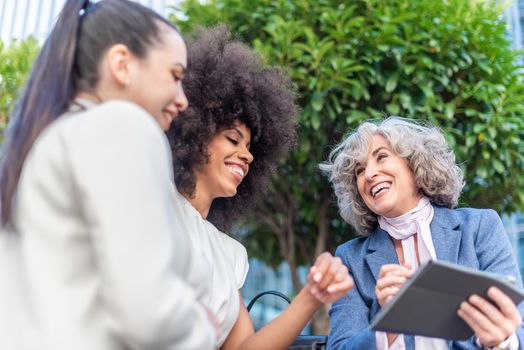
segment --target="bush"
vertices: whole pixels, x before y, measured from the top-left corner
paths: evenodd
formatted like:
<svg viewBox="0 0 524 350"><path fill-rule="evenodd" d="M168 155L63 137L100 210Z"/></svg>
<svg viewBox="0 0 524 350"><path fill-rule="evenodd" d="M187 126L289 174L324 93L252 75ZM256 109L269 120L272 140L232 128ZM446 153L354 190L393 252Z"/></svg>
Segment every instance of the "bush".
<svg viewBox="0 0 524 350"><path fill-rule="evenodd" d="M232 31L262 54L270 64L286 67L300 94L300 146L283 165L274 181L271 193L264 220L271 216L276 224L288 223L272 198L287 196L281 203L291 203L295 235L300 236L293 243L299 247L306 240L309 248L297 247L294 254L302 256L316 247L324 247L318 241L322 225L328 226L329 237L321 237L330 245L346 239L351 235L332 210L322 211L326 201L334 201L325 179L319 175L317 164L326 158L329 146L339 141L343 134L366 119L395 115L427 120L441 126L465 171L467 184L460 205L494 208L502 214L524 209L524 91L523 76L517 63L518 53L512 50L506 38L502 2L473 0L428 1L424 0L356 0L352 1L318 0L313 2L305 0L210 0L204 3L197 0L185 0L178 9L185 15L174 21L186 32L196 25L211 25L221 20L229 25ZM264 248L275 243L247 240L253 252L268 260L272 259ZM276 231L267 225L259 225L252 235L267 241L265 233ZM289 248L282 247L278 256L283 257ZM321 213L326 215L324 224Z"/></svg>
<svg viewBox="0 0 524 350"><path fill-rule="evenodd" d="M25 82L34 60L38 52L39 48L38 44L34 38L30 38L22 41L12 41L9 47L0 42L0 142L3 138L3 132L8 122L8 117L11 110L22 87Z"/></svg>

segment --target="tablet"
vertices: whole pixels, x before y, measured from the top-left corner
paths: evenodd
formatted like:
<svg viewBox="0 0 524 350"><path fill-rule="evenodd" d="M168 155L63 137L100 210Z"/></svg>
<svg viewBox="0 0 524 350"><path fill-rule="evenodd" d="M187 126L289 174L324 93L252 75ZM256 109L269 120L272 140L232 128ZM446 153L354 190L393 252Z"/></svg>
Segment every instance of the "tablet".
<svg viewBox="0 0 524 350"><path fill-rule="evenodd" d="M517 305L524 299L524 292L511 284L515 281L515 276L501 276L468 268L454 264L440 261L429 261L416 272L402 287L397 295L378 313L370 326L372 330L379 331L416 335L454 340L465 340L473 336L474 331L456 314L460 304L472 294L476 294L490 300L487 296L487 290L492 286L499 288Z"/></svg>

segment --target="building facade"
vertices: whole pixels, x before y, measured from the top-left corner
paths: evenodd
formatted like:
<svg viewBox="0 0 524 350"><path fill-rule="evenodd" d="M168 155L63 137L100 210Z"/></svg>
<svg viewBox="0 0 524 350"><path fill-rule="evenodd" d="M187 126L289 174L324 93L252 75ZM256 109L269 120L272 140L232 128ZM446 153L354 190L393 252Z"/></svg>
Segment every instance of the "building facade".
<svg viewBox="0 0 524 350"><path fill-rule="evenodd" d="M521 273L521 276L524 276L524 213L517 213L510 216L503 216L503 222L513 247L515 255L518 261ZM524 47L524 35L523 31L524 27L524 0L515 0L506 12L506 20L508 24L508 35L515 49L519 50Z"/></svg>
<svg viewBox="0 0 524 350"><path fill-rule="evenodd" d="M65 2L65 0L0 0L0 26L1 40L4 44L8 44L12 39L19 39L28 37L30 35L34 36L38 41L43 42L56 20L60 10ZM171 11L171 7L177 4L180 0L135 0L135 1L151 8L160 14L164 16L168 15Z"/></svg>

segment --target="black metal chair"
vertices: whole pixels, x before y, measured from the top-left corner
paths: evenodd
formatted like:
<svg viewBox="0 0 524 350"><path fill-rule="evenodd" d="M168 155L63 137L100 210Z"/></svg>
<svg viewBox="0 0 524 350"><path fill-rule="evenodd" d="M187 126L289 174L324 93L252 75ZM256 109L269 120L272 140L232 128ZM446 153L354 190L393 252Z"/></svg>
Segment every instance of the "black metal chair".
<svg viewBox="0 0 524 350"><path fill-rule="evenodd" d="M307 335L299 335L295 340L288 348L288 350L326 350L327 339L327 335L315 335L311 336ZM258 294L251 300L247 306L248 313L249 312L258 299L265 295L274 295L279 297L285 300L289 305L291 302L287 296L280 292L272 290L268 290Z"/></svg>

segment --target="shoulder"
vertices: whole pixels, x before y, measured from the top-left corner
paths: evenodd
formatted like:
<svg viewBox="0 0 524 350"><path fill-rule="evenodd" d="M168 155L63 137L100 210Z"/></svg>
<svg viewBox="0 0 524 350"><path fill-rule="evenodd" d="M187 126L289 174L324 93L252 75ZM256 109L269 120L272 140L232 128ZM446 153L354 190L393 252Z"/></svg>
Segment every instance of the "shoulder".
<svg viewBox="0 0 524 350"><path fill-rule="evenodd" d="M127 133L135 131L139 131L143 134L147 133L162 134L162 130L151 115L150 115L141 107L131 102L122 100L112 100L98 105L81 112L77 115L73 114L67 120L73 124L80 124L87 129L91 126L97 128L103 127L97 132L113 132L118 131L123 133Z"/></svg>
<svg viewBox="0 0 524 350"><path fill-rule="evenodd" d="M359 259L365 255L368 249L369 240L369 236L365 237L358 237L350 240L342 244L337 247L335 255L341 258L344 262L348 263L350 261L355 259Z"/></svg>
<svg viewBox="0 0 524 350"><path fill-rule="evenodd" d="M213 233L217 243L219 243L221 247L221 253L226 255L228 261L227 265L231 268L234 274L235 284L236 290L241 289L246 279L249 268L249 264L247 252L244 246L240 242L217 229L214 225L207 221L206 223ZM216 245L213 249L220 249Z"/></svg>
<svg viewBox="0 0 524 350"><path fill-rule="evenodd" d="M235 263L247 263L248 257L246 248L237 240L225 233L221 231L217 228L210 222L206 221L206 223L208 230L223 247L228 254L233 259Z"/></svg>
<svg viewBox="0 0 524 350"><path fill-rule="evenodd" d="M122 100L111 100L77 112L68 112L63 115L46 128L40 136L35 144L75 144L88 141L89 145L100 143L107 139L116 140L133 140L143 142L149 140L160 140L164 137L161 129L154 119L143 109L137 105L131 102Z"/></svg>
<svg viewBox="0 0 524 350"><path fill-rule="evenodd" d="M453 223L464 228L478 227L481 223L483 226L488 225L498 224L501 220L497 212L492 209L464 208L449 209L435 206L435 215L434 220L438 223L444 223L448 225Z"/></svg>

